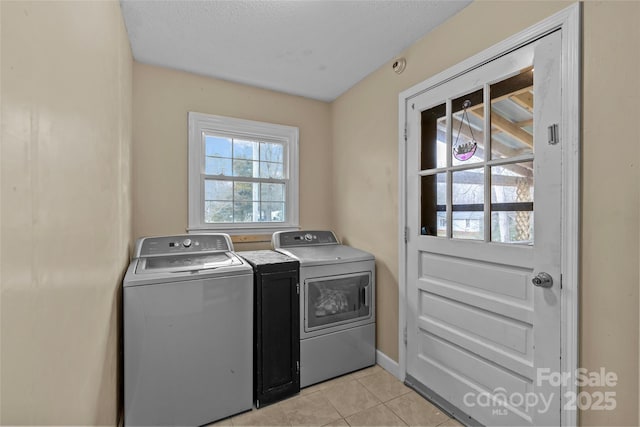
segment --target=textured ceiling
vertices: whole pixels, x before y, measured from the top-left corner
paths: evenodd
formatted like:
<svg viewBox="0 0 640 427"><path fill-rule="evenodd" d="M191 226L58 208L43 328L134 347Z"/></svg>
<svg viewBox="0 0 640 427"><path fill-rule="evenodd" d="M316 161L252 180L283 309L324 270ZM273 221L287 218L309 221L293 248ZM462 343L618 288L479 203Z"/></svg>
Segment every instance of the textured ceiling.
<svg viewBox="0 0 640 427"><path fill-rule="evenodd" d="M470 1L436 0L295 0L291 1L269 0L193 0L189 1L145 0L121 0L122 9L134 57L139 62L176 69L324 101L331 101L467 5Z"/></svg>

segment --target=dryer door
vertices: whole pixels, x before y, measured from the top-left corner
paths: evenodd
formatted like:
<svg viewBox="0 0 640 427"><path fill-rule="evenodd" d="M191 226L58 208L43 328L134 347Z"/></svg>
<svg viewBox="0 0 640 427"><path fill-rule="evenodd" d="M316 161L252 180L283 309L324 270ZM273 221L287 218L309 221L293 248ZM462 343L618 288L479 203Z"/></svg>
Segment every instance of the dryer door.
<svg viewBox="0 0 640 427"><path fill-rule="evenodd" d="M372 291L371 272L360 272L352 274L314 278L306 280L304 289L305 331L308 332L330 328L372 317L371 299Z"/></svg>

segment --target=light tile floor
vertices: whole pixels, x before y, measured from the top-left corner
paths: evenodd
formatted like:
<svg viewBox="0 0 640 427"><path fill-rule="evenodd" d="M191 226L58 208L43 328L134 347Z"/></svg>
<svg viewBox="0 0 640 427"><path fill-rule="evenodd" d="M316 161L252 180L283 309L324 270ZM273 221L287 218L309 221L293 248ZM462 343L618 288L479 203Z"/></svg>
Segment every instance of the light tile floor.
<svg viewBox="0 0 640 427"><path fill-rule="evenodd" d="M299 394L291 398L220 421L210 426L435 426L462 426L394 377L378 365L303 389Z"/></svg>

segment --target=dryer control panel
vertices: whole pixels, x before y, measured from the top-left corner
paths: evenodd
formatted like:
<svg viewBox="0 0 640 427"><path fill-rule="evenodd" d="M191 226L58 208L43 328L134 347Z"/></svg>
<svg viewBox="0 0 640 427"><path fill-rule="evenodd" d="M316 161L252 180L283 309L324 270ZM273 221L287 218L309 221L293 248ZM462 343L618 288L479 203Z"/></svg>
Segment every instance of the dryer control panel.
<svg viewBox="0 0 640 427"><path fill-rule="evenodd" d="M325 230L319 231L306 231L295 231L274 233L272 241L274 248L281 248L318 245L335 245L339 244L334 232Z"/></svg>
<svg viewBox="0 0 640 427"><path fill-rule="evenodd" d="M233 251L233 245L230 238L227 234L219 233L215 234L198 234L152 237L140 238L136 244L134 257L144 257L186 253L212 252L223 251Z"/></svg>

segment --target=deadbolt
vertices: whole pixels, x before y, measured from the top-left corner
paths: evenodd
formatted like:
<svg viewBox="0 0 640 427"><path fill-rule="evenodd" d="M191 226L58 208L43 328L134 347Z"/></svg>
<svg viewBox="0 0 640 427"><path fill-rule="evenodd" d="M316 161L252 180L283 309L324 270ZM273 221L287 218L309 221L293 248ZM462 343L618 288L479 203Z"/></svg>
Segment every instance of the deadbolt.
<svg viewBox="0 0 640 427"><path fill-rule="evenodd" d="M552 276L545 272L541 272L534 277L532 279L532 283L536 286L545 288L549 288L553 285L553 281Z"/></svg>

